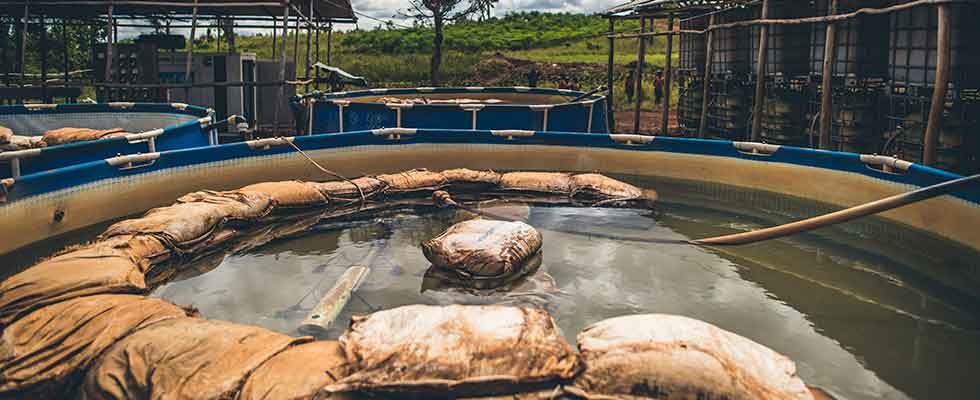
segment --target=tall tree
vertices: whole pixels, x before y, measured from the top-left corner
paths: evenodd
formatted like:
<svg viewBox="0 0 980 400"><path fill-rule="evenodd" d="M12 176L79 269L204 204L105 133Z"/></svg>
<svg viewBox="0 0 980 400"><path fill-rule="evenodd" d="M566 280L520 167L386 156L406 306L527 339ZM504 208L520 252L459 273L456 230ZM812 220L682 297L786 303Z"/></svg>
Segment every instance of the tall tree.
<svg viewBox="0 0 980 400"><path fill-rule="evenodd" d="M410 8L400 13L424 24L431 24L434 30L433 49L430 64L430 81L433 86L439 85L439 72L442 61L442 47L444 39L444 28L447 23L452 23L479 12L487 3L491 6L497 0L409 0Z"/></svg>

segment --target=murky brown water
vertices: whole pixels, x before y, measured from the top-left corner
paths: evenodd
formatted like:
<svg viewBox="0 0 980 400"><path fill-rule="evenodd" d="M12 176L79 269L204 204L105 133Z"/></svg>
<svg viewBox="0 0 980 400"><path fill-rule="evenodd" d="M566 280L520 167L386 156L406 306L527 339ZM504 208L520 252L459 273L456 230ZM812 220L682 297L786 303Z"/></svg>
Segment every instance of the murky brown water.
<svg viewBox="0 0 980 400"><path fill-rule="evenodd" d="M713 249L606 239L568 232L599 232L627 237L696 238L772 225L826 211L822 206L790 199L697 184L625 177L636 184L659 189L663 201L656 215L630 210L532 207L529 220L544 236L542 268L509 292L484 296L465 293L423 278L428 266L418 245L450 226L456 216L450 211L385 217L342 228L313 229L301 236L274 242L242 254L231 255L211 272L160 287L154 294L180 304L197 306L207 317L258 325L293 335L308 311L350 265L369 265L372 271L326 337L338 337L351 315L408 304L495 303L533 305L548 308L570 341L585 326L609 317L639 313L673 313L701 319L758 341L796 360L800 374L808 383L825 388L845 399L980 399L980 302L967 291L976 292L980 256L931 237L873 219L791 238L736 248Z"/></svg>

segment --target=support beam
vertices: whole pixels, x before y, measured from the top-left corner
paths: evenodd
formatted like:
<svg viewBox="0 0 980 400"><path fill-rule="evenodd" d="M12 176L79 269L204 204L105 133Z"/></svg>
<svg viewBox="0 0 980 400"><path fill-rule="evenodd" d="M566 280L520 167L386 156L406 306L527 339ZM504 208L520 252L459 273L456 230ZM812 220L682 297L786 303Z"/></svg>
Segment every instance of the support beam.
<svg viewBox="0 0 980 400"><path fill-rule="evenodd" d="M68 25L64 24L60 27L62 28L62 33L61 37L64 56L63 61L63 66L64 72L63 79L66 86L69 82L70 78L70 48L69 50L67 35ZM63 18L60 22L64 23L66 22Z"/></svg>
<svg viewBox="0 0 980 400"><path fill-rule="evenodd" d="M946 95L948 90L951 49L951 26L952 12L950 4L941 4L937 6L938 16L937 59L935 84L931 101L931 106L924 138L924 144L923 165L934 166L936 162L936 155L939 135L942 128Z"/></svg>
<svg viewBox="0 0 980 400"><path fill-rule="evenodd" d="M105 82L113 82L111 75L113 52L113 44L115 40L114 35L114 21L113 17L114 9L114 4L109 4L107 12L107 41L105 54L104 73L104 78Z"/></svg>
<svg viewBox="0 0 980 400"><path fill-rule="evenodd" d="M607 77L607 81L608 95L606 100L607 106L607 130L610 134L615 133L614 95L615 90L614 81L615 39L610 37L608 40L608 54ZM613 18L609 18L609 34L612 35L615 29L615 21Z"/></svg>
<svg viewBox="0 0 980 400"><path fill-rule="evenodd" d="M272 36L272 59L275 60L277 56L277 47L278 49L277 42L278 38L277 29L278 31L277 24L277 17L273 17Z"/></svg>
<svg viewBox="0 0 980 400"><path fill-rule="evenodd" d="M194 5L195 5L192 9L192 22L188 44L188 49L185 62L185 82L192 84L194 83L191 67L193 59L196 30L198 13L197 0L195 0ZM190 101L190 90L189 88L185 90L185 101Z"/></svg>
<svg viewBox="0 0 980 400"><path fill-rule="evenodd" d="M710 90L712 75L712 64L714 45L713 41L714 35L714 31L709 29L706 39L706 46L705 65L703 87L703 96L698 135L699 138L704 138L708 127L708 116L710 101ZM708 28L711 28L715 22L715 15L709 16Z"/></svg>
<svg viewBox="0 0 980 400"><path fill-rule="evenodd" d="M760 141L761 135L763 106L765 102L765 86L766 80L767 50L769 31L769 25L762 25L760 29L758 55L757 53L756 78L756 84L754 98L752 118L751 141L756 142ZM768 19L769 9L769 0L763 0L761 11L761 19Z"/></svg>
<svg viewBox="0 0 980 400"><path fill-rule="evenodd" d="M288 3L283 3L283 26L282 37L280 41L279 62L280 60L279 82L285 81L286 73L286 51L288 30L289 12ZM282 102L284 95L284 85L280 85L277 93L276 104L274 109L273 130L277 130L279 123L279 106Z"/></svg>
<svg viewBox="0 0 980 400"><path fill-rule="evenodd" d="M831 149L831 131L833 111L833 67L835 63L836 47L836 28L834 23L828 23L826 29L824 56L822 68L822 82L819 147L821 149ZM833 15L838 12L839 0L832 0L829 11L829 15Z"/></svg>
<svg viewBox="0 0 980 400"><path fill-rule="evenodd" d="M0 60L8 60L8 50L9 28L4 18L0 17L0 34L2 34L2 41L0 41ZM9 84L10 62L4 62L0 63L0 67L3 71L3 84Z"/></svg>
<svg viewBox="0 0 980 400"><path fill-rule="evenodd" d="M48 78L48 37L46 27L46 19L44 15L39 18L40 38L40 54L41 82L42 87L46 87ZM43 97L46 97L46 93L43 92ZM41 91L45 92L45 90Z"/></svg>
<svg viewBox="0 0 980 400"><path fill-rule="evenodd" d="M327 64L332 66L332 39L333 27L331 21L328 26L327 50L326 58Z"/></svg>
<svg viewBox="0 0 980 400"><path fill-rule="evenodd" d="M26 53L26 43L29 20L29 8L27 3L24 3L23 18L19 26L20 28L18 32L18 49L17 53L18 57L18 67L17 72L22 74L25 73Z"/></svg>
<svg viewBox="0 0 980 400"><path fill-rule="evenodd" d="M311 52L311 48L313 32L313 25L308 23L306 26L306 51L305 56L306 60L306 67L304 79L309 79L312 73ZM314 8L313 7L313 1L309 1L309 18L313 19ZM310 86L308 83L305 87L305 91L309 93Z"/></svg>
<svg viewBox="0 0 980 400"><path fill-rule="evenodd" d="M315 32L315 46L314 44L315 52L314 63L320 63L320 41L321 25L317 24ZM319 80L320 76L320 68L315 68L314 71L315 77L314 90L320 90L320 84Z"/></svg>
<svg viewBox="0 0 980 400"><path fill-rule="evenodd" d="M666 47L664 101L660 134L665 136L669 134L669 124L671 97L672 79L672 66L673 44L673 35L668 35L667 40ZM673 32L675 15L672 12L668 17L668 26L667 28L669 32Z"/></svg>
<svg viewBox="0 0 980 400"><path fill-rule="evenodd" d="M645 60L645 48L646 38L644 37L639 38L638 54L638 58L636 67L635 86L634 92L636 96L634 114L634 124L633 133L639 133L640 131L641 108L643 99L643 89L642 85ZM645 18L640 19L641 25L640 32L645 34L647 19Z"/></svg>
<svg viewBox="0 0 980 400"><path fill-rule="evenodd" d="M297 15L294 27L293 50L293 68L297 70L299 63L299 57L298 59L299 51L299 46L300 24L300 19ZM298 76L298 72L295 74Z"/></svg>

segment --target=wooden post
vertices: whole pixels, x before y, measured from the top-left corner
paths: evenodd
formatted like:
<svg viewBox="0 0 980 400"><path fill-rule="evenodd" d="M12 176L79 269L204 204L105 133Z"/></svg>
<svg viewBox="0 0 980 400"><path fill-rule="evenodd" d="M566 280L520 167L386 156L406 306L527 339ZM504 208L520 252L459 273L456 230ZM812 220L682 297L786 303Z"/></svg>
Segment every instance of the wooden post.
<svg viewBox="0 0 980 400"><path fill-rule="evenodd" d="M276 103L274 110L273 129L278 130L279 115L280 105L284 95L284 89L286 73L286 50L288 30L289 12L289 4L288 0L283 0L283 28L282 37L280 41L279 62L280 60L279 83L279 89L277 94Z"/></svg>
<svg viewBox="0 0 980 400"><path fill-rule="evenodd" d="M315 52L314 63L320 63L320 40L321 26L319 23L316 25L315 36L315 45L314 43ZM315 90L320 90L320 84L319 80L320 76L320 68L314 68L314 73L315 77L314 86Z"/></svg>
<svg viewBox="0 0 980 400"><path fill-rule="evenodd" d="M193 77L191 67L193 59L197 17L198 13L197 0L195 0L192 10L192 17L190 35L189 33L188 49L185 62L185 82L193 84ZM190 88L188 87L185 91L185 97L184 101L189 103L191 102L190 95Z"/></svg>
<svg viewBox="0 0 980 400"><path fill-rule="evenodd" d="M671 12L668 17L668 24L667 31L672 34L667 35L665 70L665 87L663 111L661 126L661 135L669 135L669 129L670 105L671 99L672 77L672 65L674 18L676 17Z"/></svg>
<svg viewBox="0 0 980 400"><path fill-rule="evenodd" d="M302 16L298 10L295 24L294 28L293 53L293 66L294 70L298 68L298 59L299 41L301 15ZM297 77L300 74L296 73Z"/></svg>
<svg viewBox="0 0 980 400"><path fill-rule="evenodd" d="M312 71L311 56L311 46L313 33L312 22L314 19L314 12L313 1L309 1L309 13L306 28L306 34L306 71L304 79L309 80ZM310 86L308 83L305 87L305 91L309 93Z"/></svg>
<svg viewBox="0 0 980 400"><path fill-rule="evenodd" d="M642 85L645 60L645 47L646 37L639 37L638 57L635 75L635 87L634 92L636 96L634 114L634 126L633 133L639 133L640 131L641 108L643 99L643 89ZM641 17L641 23L640 32L641 34L646 32L646 17Z"/></svg>
<svg viewBox="0 0 980 400"><path fill-rule="evenodd" d="M824 55L822 70L822 83L820 125L819 148L824 149L831 149L831 130L833 111L833 92L832 83L834 60L836 53L835 49L836 43L835 35L836 29L834 22L827 22ZM835 15L838 11L838 0L832 0L829 11L829 15Z"/></svg>
<svg viewBox="0 0 980 400"><path fill-rule="evenodd" d="M278 31L277 24L277 17L273 16L272 42L272 57L274 61L277 56L277 29Z"/></svg>
<svg viewBox="0 0 980 400"><path fill-rule="evenodd" d="M4 18L0 17L0 32L2 32L3 39L0 43L0 60L8 60L8 46L7 46L9 35L9 29ZM10 62L2 62L0 66L3 70L3 80L4 84L9 84L9 76Z"/></svg>
<svg viewBox="0 0 980 400"><path fill-rule="evenodd" d="M706 43L705 66L703 88L703 98L700 119L698 137L703 139L708 127L708 114L710 102L710 90L712 75L713 43L714 30L709 30L706 37ZM715 13L709 17L708 27L710 28L715 23Z"/></svg>
<svg viewBox="0 0 980 400"><path fill-rule="evenodd" d="M42 14L39 20L40 34L40 57L41 79L42 88L47 85L48 71L48 62L47 58L48 52L48 44L46 26L46 18Z"/></svg>
<svg viewBox="0 0 980 400"><path fill-rule="evenodd" d="M332 30L333 32L332 25L331 21L328 26L327 50L326 60L328 65L332 65Z"/></svg>
<svg viewBox="0 0 980 400"><path fill-rule="evenodd" d="M114 9L114 5L110 4L108 7L107 16L107 41L105 54L104 77L105 82L113 82L111 75L111 71L113 52L113 43L115 39L113 36L114 32L114 22L113 17Z"/></svg>
<svg viewBox="0 0 980 400"><path fill-rule="evenodd" d="M63 77L65 85L67 85L69 81L70 77L69 71L70 69L70 50L68 45L67 34L68 25L64 19L62 21L62 42L64 54L63 64L64 72Z"/></svg>
<svg viewBox="0 0 980 400"><path fill-rule="evenodd" d="M610 134L615 133L614 93L614 84L615 86L614 77L615 40L612 36L615 32L615 21L614 17L610 15L609 20L608 56L607 75L607 80L608 96L606 100L607 106L607 129Z"/></svg>
<svg viewBox="0 0 980 400"><path fill-rule="evenodd" d="M924 144L923 165L934 166L936 162L936 155L939 135L942 128L945 103L949 80L949 62L951 55L951 33L950 28L952 13L949 3L937 4L938 18L937 57L935 84L931 101L931 106L924 138Z"/></svg>
<svg viewBox="0 0 980 400"><path fill-rule="evenodd" d="M765 102L765 90L767 55L767 49L769 30L769 25L760 25L759 46L757 58L756 73L756 84L753 107L752 120L751 141L756 142L760 141L761 137L763 106ZM769 0L763 0L761 12L761 19L767 19L769 10Z"/></svg>

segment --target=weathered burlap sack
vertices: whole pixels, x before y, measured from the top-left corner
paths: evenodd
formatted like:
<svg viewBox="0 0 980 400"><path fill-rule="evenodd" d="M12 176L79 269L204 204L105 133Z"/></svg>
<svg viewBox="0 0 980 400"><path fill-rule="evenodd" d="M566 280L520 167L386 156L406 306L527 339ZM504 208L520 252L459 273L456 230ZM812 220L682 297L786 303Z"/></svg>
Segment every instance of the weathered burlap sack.
<svg viewBox="0 0 980 400"><path fill-rule="evenodd" d="M449 398L505 394L550 387L559 382L573 378L583 367L579 357L561 335L550 316L544 310L499 306L435 306L413 305L353 318L350 329L340 339L354 374L326 387L328 391L340 392L357 391L428 394L430 398Z"/></svg>
<svg viewBox="0 0 980 400"><path fill-rule="evenodd" d="M578 347L587 364L587 371L576 379L572 390L586 393L589 398L651 399L728 399L732 400L781 399L812 399L809 391L796 374L795 364L785 357L755 342L700 321L680 316L652 314L620 317L603 321L588 327L578 335Z"/></svg>
<svg viewBox="0 0 980 400"><path fill-rule="evenodd" d="M7 138L5 143L0 143L0 151L13 151L44 147L46 146L39 136L26 136L12 135Z"/></svg>
<svg viewBox="0 0 980 400"><path fill-rule="evenodd" d="M508 222L483 219L474 219L456 224L434 239L422 243L423 254L436 267L453 270L464 276L495 277L507 276L518 270L529 258L540 250L542 245L542 236L537 230L523 222Z"/></svg>
<svg viewBox="0 0 980 400"><path fill-rule="evenodd" d="M221 225L230 220L256 220L270 213L270 199L263 194L257 193L229 193L210 195L206 193L194 193L180 199L177 204L148 211L142 218L121 221L111 226L101 235L102 239L120 235L147 234L157 235L170 244L184 246L203 240Z"/></svg>
<svg viewBox="0 0 980 400"><path fill-rule="evenodd" d="M238 392L247 376L266 361L287 348L306 339L296 339L260 328L219 321L204 320L193 318L177 318L160 322L135 332L113 345L89 370L80 391L82 399L228 399Z"/></svg>
<svg viewBox="0 0 980 400"><path fill-rule="evenodd" d="M497 277L477 277L461 275L457 272L434 266L430 267L423 275L421 291L431 290L466 293L487 296L497 293L508 293L526 284L527 278L537 272L541 265L542 259L541 252L538 252L522 263L519 268L508 275Z"/></svg>
<svg viewBox="0 0 980 400"><path fill-rule="evenodd" d="M3 126L0 126L0 145L9 144L10 140L13 135L12 131L10 129Z"/></svg>
<svg viewBox="0 0 980 400"><path fill-rule="evenodd" d="M92 245L47 260L0 282L0 329L8 326L22 314L52 304L83 296L113 293L146 293L149 289L144 278L143 263L135 261L125 252L102 246Z"/></svg>
<svg viewBox="0 0 980 400"><path fill-rule="evenodd" d="M569 174L561 173L539 172L512 172L503 174L501 178L500 185L501 190L515 192L525 192L533 194L568 195L571 190L571 178Z"/></svg>
<svg viewBox="0 0 980 400"><path fill-rule="evenodd" d="M186 316L181 308L164 301L136 295L97 295L72 299L39 309L27 315L5 328L0 339L0 397L17 396L24 398L60 398L75 387L92 361L115 342L134 331L163 320Z"/></svg>
<svg viewBox="0 0 980 400"><path fill-rule="evenodd" d="M313 399L327 386L348 375L349 370L343 348L335 341L318 341L294 346L280 353L264 363L248 377L236 399L244 400ZM345 396L338 394L328 398L336 400Z"/></svg>
<svg viewBox="0 0 980 400"><path fill-rule="evenodd" d="M573 200L591 205L641 206L651 208L656 199L656 193L652 191L644 191L637 187L599 174L579 174L571 177L571 196Z"/></svg>
<svg viewBox="0 0 980 400"><path fill-rule="evenodd" d="M105 130L98 130L86 128L78 128L66 127L47 131L44 133L41 140L48 146L52 146L84 141L88 141L127 135L130 133L121 128L116 128Z"/></svg>
<svg viewBox="0 0 980 400"><path fill-rule="evenodd" d="M137 234L135 235L124 235L116 236L97 242L93 246L108 248L122 252L136 260L146 260L153 264L153 263L165 261L169 256L170 251L160 239L152 235Z"/></svg>
<svg viewBox="0 0 980 400"><path fill-rule="evenodd" d="M362 177L349 181L333 181L321 183L312 183L330 201L331 205L342 205L346 203L358 203L362 201L361 194L363 193L365 201L383 193L387 186L384 182L372 177Z"/></svg>
<svg viewBox="0 0 980 400"><path fill-rule="evenodd" d="M495 189L499 186L501 179L501 174L491 171L480 171L465 169L452 169L441 172L450 190L459 191L482 191Z"/></svg>
<svg viewBox="0 0 980 400"><path fill-rule="evenodd" d="M446 186L446 179L441 174L423 169L416 169L390 175L380 175L376 178L387 185L386 194L398 195L418 191L434 191Z"/></svg>
<svg viewBox="0 0 980 400"><path fill-rule="evenodd" d="M325 206L328 202L326 197L317 190L316 184L300 181L283 181L281 182L267 182L250 185L240 189L239 192L258 192L269 196L274 200L277 207L286 208L303 208Z"/></svg>

